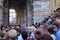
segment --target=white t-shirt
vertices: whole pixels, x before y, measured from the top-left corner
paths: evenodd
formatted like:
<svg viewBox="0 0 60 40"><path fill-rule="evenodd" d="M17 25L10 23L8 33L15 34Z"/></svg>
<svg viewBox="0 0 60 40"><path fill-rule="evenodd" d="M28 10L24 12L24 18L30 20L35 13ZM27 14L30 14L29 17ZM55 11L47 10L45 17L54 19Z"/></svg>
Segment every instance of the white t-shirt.
<svg viewBox="0 0 60 40"><path fill-rule="evenodd" d="M53 34L51 34L51 36L53 39L54 40L56 39L56 36Z"/></svg>
<svg viewBox="0 0 60 40"><path fill-rule="evenodd" d="M30 38L31 38L35 39L34 32L32 32Z"/></svg>
<svg viewBox="0 0 60 40"><path fill-rule="evenodd" d="M23 40L21 33L19 37L18 35L18 40Z"/></svg>

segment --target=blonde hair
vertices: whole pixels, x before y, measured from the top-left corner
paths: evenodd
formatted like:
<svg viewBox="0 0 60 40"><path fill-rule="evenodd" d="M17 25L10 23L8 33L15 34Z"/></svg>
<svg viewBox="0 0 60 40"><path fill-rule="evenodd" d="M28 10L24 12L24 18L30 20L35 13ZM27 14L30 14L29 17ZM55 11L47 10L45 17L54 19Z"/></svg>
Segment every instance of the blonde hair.
<svg viewBox="0 0 60 40"><path fill-rule="evenodd" d="M35 31L36 28L34 27L27 27L26 29L28 33L30 33L34 31Z"/></svg>

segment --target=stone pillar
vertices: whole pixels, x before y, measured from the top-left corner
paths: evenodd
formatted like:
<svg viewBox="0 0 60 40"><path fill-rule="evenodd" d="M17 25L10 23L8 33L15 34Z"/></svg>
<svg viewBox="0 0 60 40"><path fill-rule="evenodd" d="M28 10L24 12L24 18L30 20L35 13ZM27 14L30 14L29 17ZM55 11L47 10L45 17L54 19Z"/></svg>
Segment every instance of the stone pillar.
<svg viewBox="0 0 60 40"><path fill-rule="evenodd" d="M27 0L27 13L28 25L29 27L32 23L32 3L31 2L33 1Z"/></svg>
<svg viewBox="0 0 60 40"><path fill-rule="evenodd" d="M0 0L0 26L3 25L3 1L5 0Z"/></svg>
<svg viewBox="0 0 60 40"><path fill-rule="evenodd" d="M6 3L4 3L4 8L3 19L3 23L5 26L9 25L9 5L8 0L5 0Z"/></svg>
<svg viewBox="0 0 60 40"><path fill-rule="evenodd" d="M5 26L9 25L9 14L8 10L9 12L8 8L4 8L3 19L3 23Z"/></svg>

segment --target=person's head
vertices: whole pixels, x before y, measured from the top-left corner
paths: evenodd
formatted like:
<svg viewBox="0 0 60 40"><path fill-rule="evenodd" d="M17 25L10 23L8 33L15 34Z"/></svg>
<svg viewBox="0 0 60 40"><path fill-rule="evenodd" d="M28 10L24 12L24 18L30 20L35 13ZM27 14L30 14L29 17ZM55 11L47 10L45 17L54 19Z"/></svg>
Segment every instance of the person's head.
<svg viewBox="0 0 60 40"><path fill-rule="evenodd" d="M40 39L41 38L41 34L38 30L36 33L35 31L35 37L36 39Z"/></svg>
<svg viewBox="0 0 60 40"><path fill-rule="evenodd" d="M26 30L29 34L35 31L36 29L36 28L32 26L33 27L27 27Z"/></svg>
<svg viewBox="0 0 60 40"><path fill-rule="evenodd" d="M56 11L60 13L60 8L57 8Z"/></svg>
<svg viewBox="0 0 60 40"><path fill-rule="evenodd" d="M55 10L54 15L58 15L60 14L56 11Z"/></svg>
<svg viewBox="0 0 60 40"><path fill-rule="evenodd" d="M20 29L20 31L24 29L24 27L22 26L18 29Z"/></svg>
<svg viewBox="0 0 60 40"><path fill-rule="evenodd" d="M44 25L44 29L48 29L48 25Z"/></svg>
<svg viewBox="0 0 60 40"><path fill-rule="evenodd" d="M57 18L58 17L60 16L59 12L55 11L53 17Z"/></svg>
<svg viewBox="0 0 60 40"><path fill-rule="evenodd" d="M51 16L48 16L48 18L51 18Z"/></svg>
<svg viewBox="0 0 60 40"><path fill-rule="evenodd" d="M53 16L50 18L54 21L57 19L55 18L57 17Z"/></svg>
<svg viewBox="0 0 60 40"><path fill-rule="evenodd" d="M44 19L46 20L47 22L49 18L48 17Z"/></svg>
<svg viewBox="0 0 60 40"><path fill-rule="evenodd" d="M0 33L1 38L3 38L5 35L5 33L1 32Z"/></svg>
<svg viewBox="0 0 60 40"><path fill-rule="evenodd" d="M48 31L50 34L53 34L53 28L49 28Z"/></svg>
<svg viewBox="0 0 60 40"><path fill-rule="evenodd" d="M40 40L43 35L43 30L38 28L37 28L34 33L35 37L35 39Z"/></svg>
<svg viewBox="0 0 60 40"><path fill-rule="evenodd" d="M7 37L11 37L12 38L17 36L17 31L15 29L11 29L6 33L7 35Z"/></svg>
<svg viewBox="0 0 60 40"><path fill-rule="evenodd" d="M60 19L56 19L56 27L59 28L60 28Z"/></svg>
<svg viewBox="0 0 60 40"><path fill-rule="evenodd" d="M34 23L37 25L39 23Z"/></svg>
<svg viewBox="0 0 60 40"><path fill-rule="evenodd" d="M24 30L21 31L21 32L23 40L26 40L28 36L28 33Z"/></svg>
<svg viewBox="0 0 60 40"><path fill-rule="evenodd" d="M21 27L21 25L17 25L20 27Z"/></svg>

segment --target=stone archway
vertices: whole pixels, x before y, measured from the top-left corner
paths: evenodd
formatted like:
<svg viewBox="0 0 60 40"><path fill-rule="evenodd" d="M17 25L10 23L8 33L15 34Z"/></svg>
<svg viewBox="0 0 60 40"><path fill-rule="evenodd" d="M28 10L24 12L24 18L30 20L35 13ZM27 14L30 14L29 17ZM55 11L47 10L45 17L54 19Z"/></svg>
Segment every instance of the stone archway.
<svg viewBox="0 0 60 40"><path fill-rule="evenodd" d="M24 17L24 9L26 8L24 7L26 5L26 1L23 0L21 1L20 0L4 0L4 2L3 2L4 4L3 5L4 5L4 13L3 13L4 15L3 15L3 23L4 25L9 25L9 9L12 9L12 8L16 10L17 13L17 18L16 17L17 21L16 22L17 24L20 24L20 23L18 23L18 20L21 22L22 25L24 20L22 20L20 21L21 18L23 18L21 17L22 16ZM22 3L19 3L19 1ZM17 3L15 4L15 3ZM20 18L19 18L20 17ZM22 22L21 22L22 21Z"/></svg>
<svg viewBox="0 0 60 40"><path fill-rule="evenodd" d="M16 22L17 24L27 24L28 26L31 25L33 21L32 20L33 20L33 13L32 13L33 7L32 7L32 3L33 1L32 0L25 0L25 2L23 2L24 0L21 1L21 0L19 0L20 1L19 3L17 3L19 1L15 0L15 1L12 0L9 0L9 1L8 0L5 0L3 1L4 13L3 13L3 23L4 25L9 25L9 10L11 8L15 9L17 11L17 18L16 19L18 20ZM21 7L23 8L21 9ZM13 3L10 3L13 2ZM17 1L15 2L15 1ZM21 2L21 3L20 2ZM15 3L16 3L16 4ZM20 4L19 3L20 3ZM12 4L12 5L11 5Z"/></svg>

